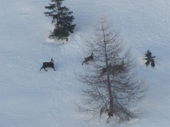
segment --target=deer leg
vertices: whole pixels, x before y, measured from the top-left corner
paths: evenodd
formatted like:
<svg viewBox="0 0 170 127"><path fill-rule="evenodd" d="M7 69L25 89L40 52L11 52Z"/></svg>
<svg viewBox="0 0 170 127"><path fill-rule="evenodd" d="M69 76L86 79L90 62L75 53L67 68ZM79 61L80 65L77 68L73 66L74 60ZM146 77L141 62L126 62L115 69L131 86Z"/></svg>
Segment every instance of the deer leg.
<svg viewBox="0 0 170 127"><path fill-rule="evenodd" d="M41 69L44 67L41 67L40 70L41 72Z"/></svg>
<svg viewBox="0 0 170 127"><path fill-rule="evenodd" d="M55 70L53 71L56 71L54 67L51 67Z"/></svg>
<svg viewBox="0 0 170 127"><path fill-rule="evenodd" d="M44 66L44 70L47 71L45 68Z"/></svg>
<svg viewBox="0 0 170 127"><path fill-rule="evenodd" d="M83 61L82 64L83 65L85 61Z"/></svg>

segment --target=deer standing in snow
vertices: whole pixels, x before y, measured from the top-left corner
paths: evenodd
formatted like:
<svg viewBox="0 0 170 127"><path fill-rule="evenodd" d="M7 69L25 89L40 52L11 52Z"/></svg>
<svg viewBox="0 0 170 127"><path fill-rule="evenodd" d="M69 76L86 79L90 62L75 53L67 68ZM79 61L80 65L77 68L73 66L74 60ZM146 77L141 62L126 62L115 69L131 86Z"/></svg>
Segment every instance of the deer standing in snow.
<svg viewBox="0 0 170 127"><path fill-rule="evenodd" d="M124 66L125 64L123 60L121 64L111 65L111 62L108 67L108 68L111 73L123 71L124 70ZM107 67L105 67L103 68L102 69L101 75L102 74L104 73L107 72Z"/></svg>
<svg viewBox="0 0 170 127"><path fill-rule="evenodd" d="M117 65L112 66L112 72L119 71L123 71L124 70L124 66L125 64L123 60L122 63Z"/></svg>

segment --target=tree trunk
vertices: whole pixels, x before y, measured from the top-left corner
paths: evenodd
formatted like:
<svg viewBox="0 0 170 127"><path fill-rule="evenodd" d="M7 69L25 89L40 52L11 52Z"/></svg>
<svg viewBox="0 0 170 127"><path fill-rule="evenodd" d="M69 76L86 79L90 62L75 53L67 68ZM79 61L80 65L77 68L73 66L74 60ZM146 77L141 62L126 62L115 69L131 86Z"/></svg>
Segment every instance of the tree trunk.
<svg viewBox="0 0 170 127"><path fill-rule="evenodd" d="M110 116L108 117L113 116L113 98L111 88L110 82L108 82L108 86L109 98L110 102L109 107L109 111L108 114Z"/></svg>
<svg viewBox="0 0 170 127"><path fill-rule="evenodd" d="M106 65L107 71L107 84L109 96L109 109L108 114L109 118L111 116L113 116L113 97L111 88L110 79L109 62L108 64L107 48L106 38L105 29L103 23L102 24L103 37L104 41L103 39L104 44L105 56Z"/></svg>

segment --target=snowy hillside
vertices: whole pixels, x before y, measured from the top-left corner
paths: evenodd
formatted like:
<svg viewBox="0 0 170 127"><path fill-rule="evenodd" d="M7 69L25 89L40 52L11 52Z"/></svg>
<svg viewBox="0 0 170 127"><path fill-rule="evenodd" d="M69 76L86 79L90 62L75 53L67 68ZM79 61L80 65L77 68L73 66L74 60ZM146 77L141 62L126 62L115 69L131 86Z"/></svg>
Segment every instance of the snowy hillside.
<svg viewBox="0 0 170 127"><path fill-rule="evenodd" d="M141 1L125 0L92 0L65 0L63 4L72 10L75 18L74 22L76 25L75 33L71 35L68 42L64 44L60 42L49 40L48 37L53 27L51 23L51 19L44 15L45 10L44 6L49 4L51 0L7 0L1 1L0 14L0 64L1 68L0 75L0 127L104 127L113 125L105 123L105 120L95 121L87 121L85 118L86 115L76 110L76 103L81 104L80 95L83 84L78 81L76 77L75 72L85 71L81 63L83 59L87 54L84 51L84 39L92 33L92 27L97 21L97 17L102 14L106 15L114 27L119 29L125 46L131 48L132 53L136 60L138 73L139 77L144 78L149 87L146 97L141 106L141 113L138 118L132 121L118 125L121 127L169 127L170 123L170 77L170 60L169 56L170 52L170 0L145 0ZM149 49L156 57L156 68L146 67L143 60L144 53ZM54 58L56 71L50 68L48 72L39 70L43 62L50 61L51 58Z"/></svg>

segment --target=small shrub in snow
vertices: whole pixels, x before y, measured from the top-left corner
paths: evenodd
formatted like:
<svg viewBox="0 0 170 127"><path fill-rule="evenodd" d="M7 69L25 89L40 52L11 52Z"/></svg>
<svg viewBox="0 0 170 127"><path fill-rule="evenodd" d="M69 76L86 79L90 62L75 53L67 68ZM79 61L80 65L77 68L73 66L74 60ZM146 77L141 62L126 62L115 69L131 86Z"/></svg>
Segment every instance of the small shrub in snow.
<svg viewBox="0 0 170 127"><path fill-rule="evenodd" d="M152 54L149 50L145 53L145 57L144 60L146 60L145 66L146 65L147 67L150 63L152 67L155 67L155 61L154 60L155 56L152 56Z"/></svg>

